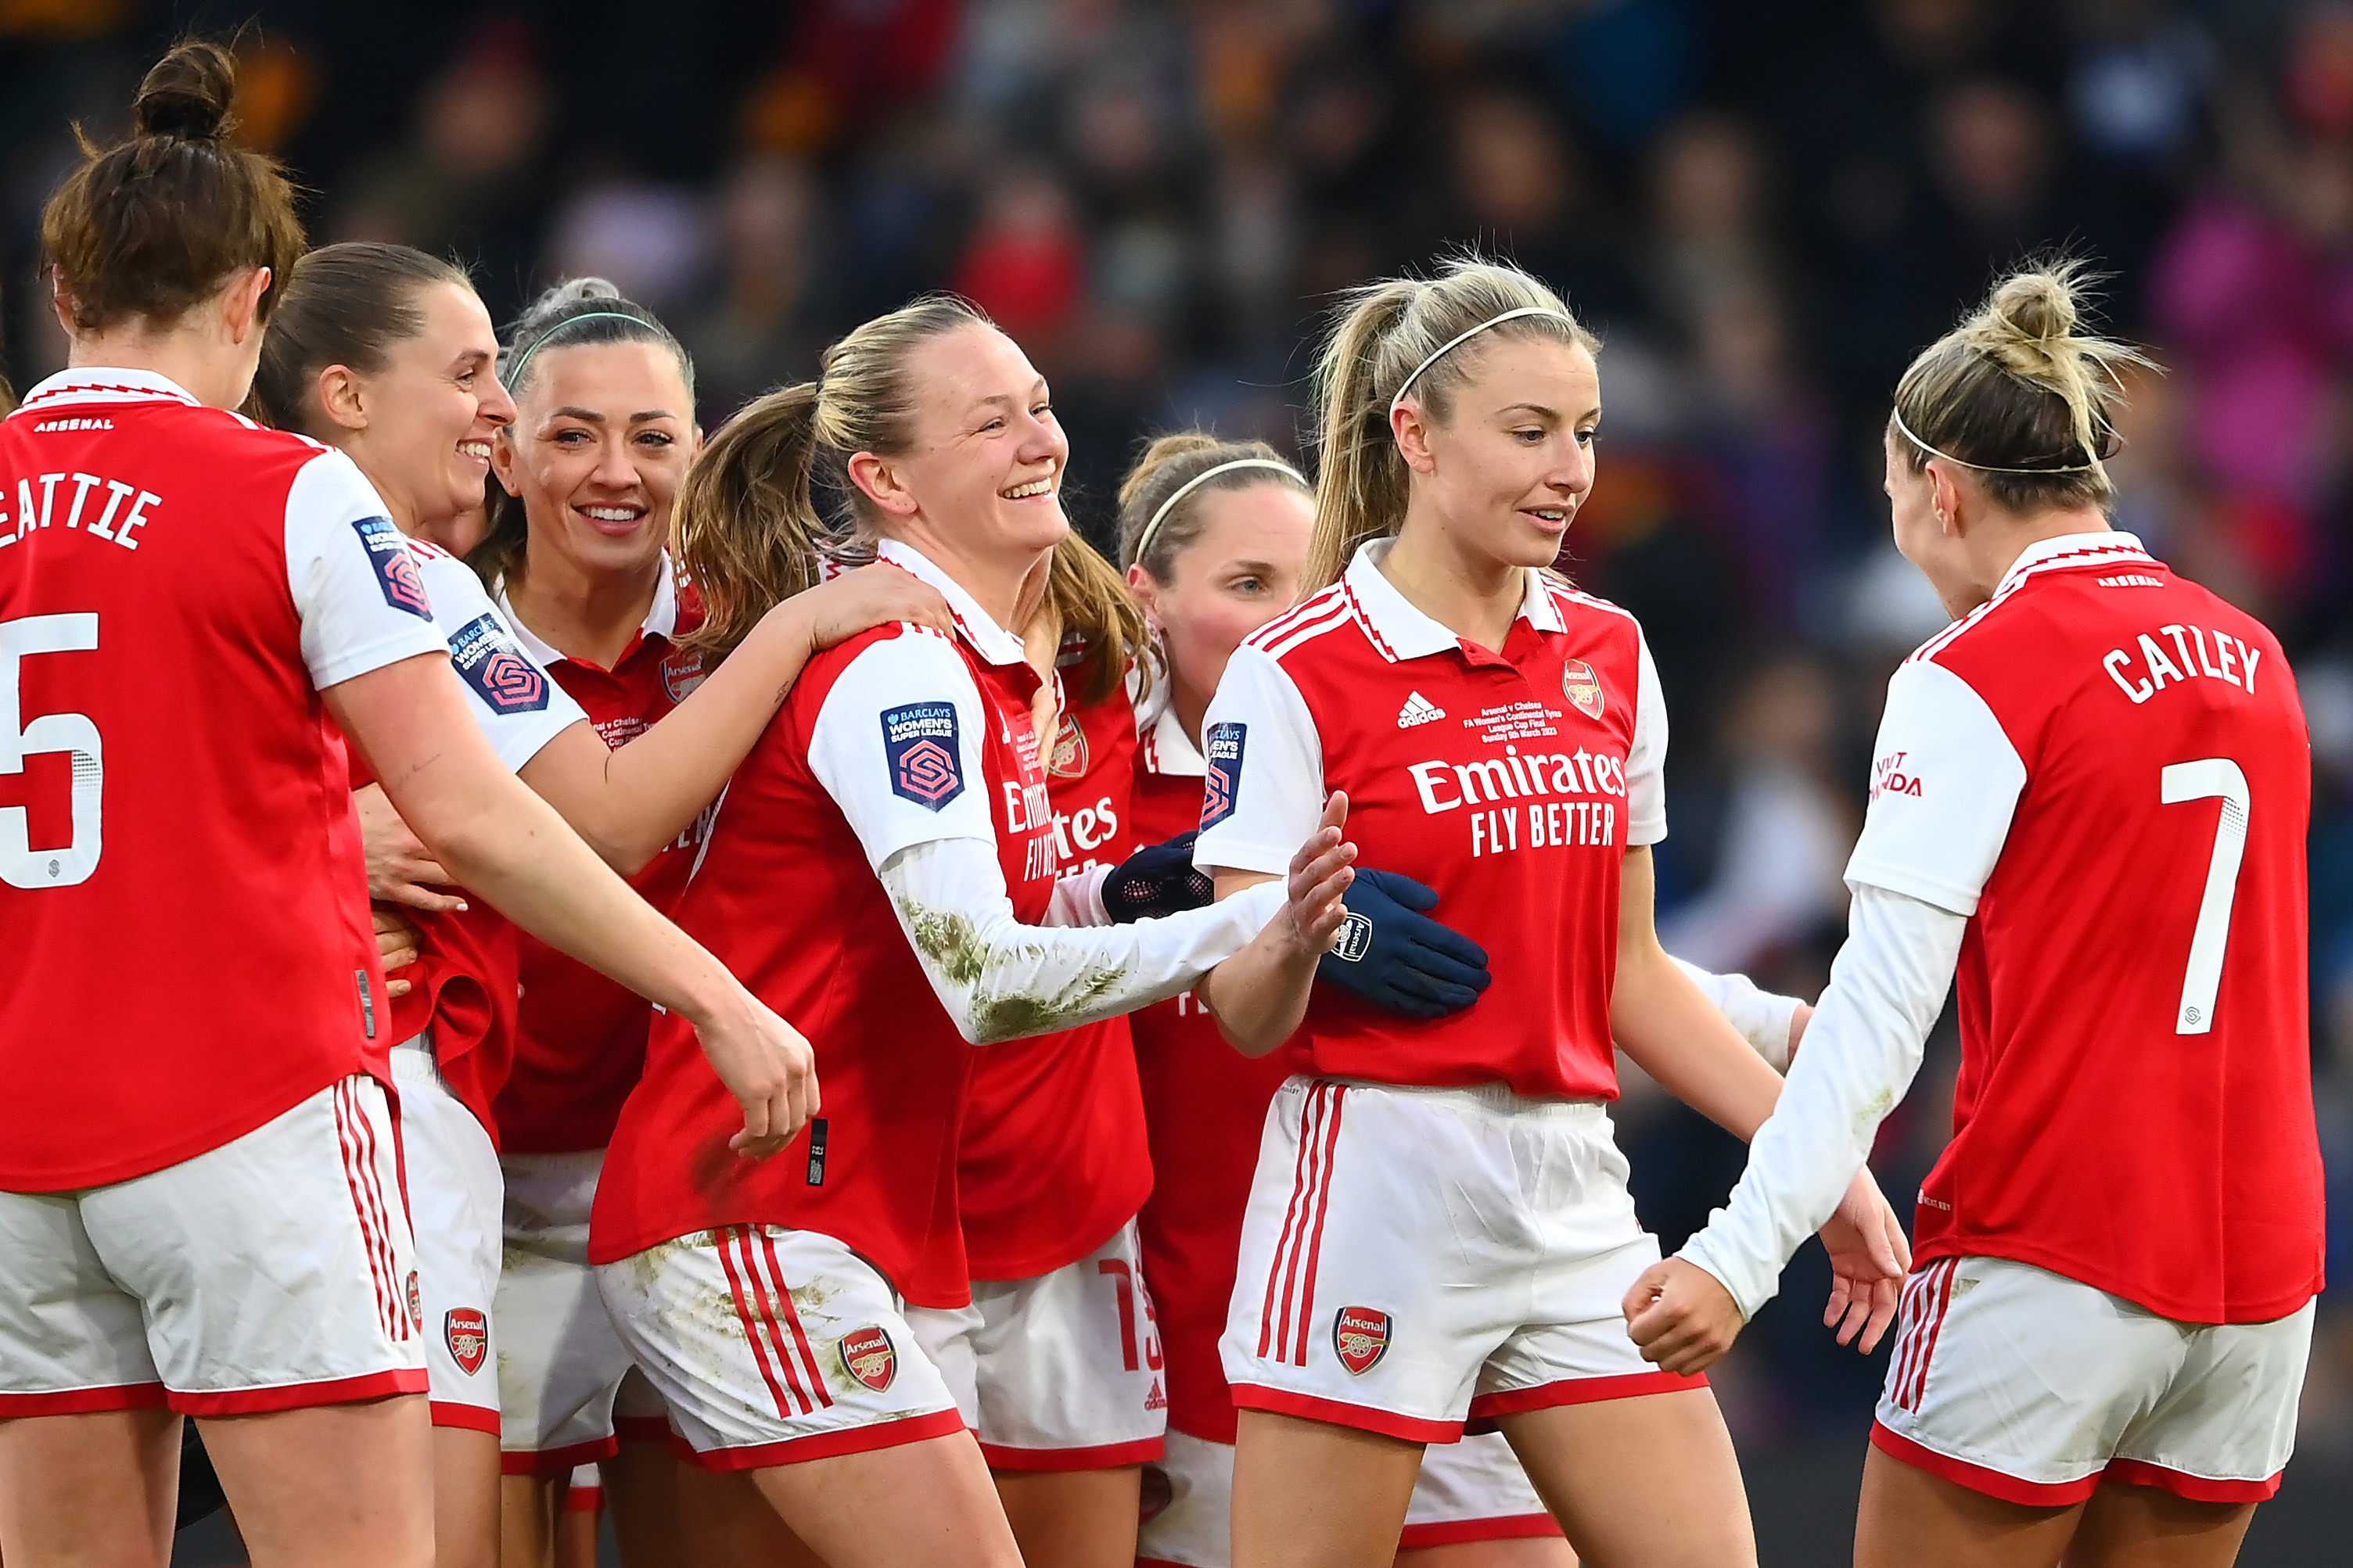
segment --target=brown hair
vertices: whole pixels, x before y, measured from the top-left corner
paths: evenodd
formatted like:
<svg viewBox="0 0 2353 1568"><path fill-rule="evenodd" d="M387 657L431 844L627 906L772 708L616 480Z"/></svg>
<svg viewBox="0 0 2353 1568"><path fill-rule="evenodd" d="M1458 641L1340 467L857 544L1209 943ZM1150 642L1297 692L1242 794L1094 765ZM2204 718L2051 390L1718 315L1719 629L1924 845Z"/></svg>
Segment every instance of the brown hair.
<svg viewBox="0 0 2353 1568"><path fill-rule="evenodd" d="M895 455L908 448L916 393L905 368L913 351L930 340L967 327L994 325L976 306L952 296L931 296L864 323L823 351L818 379L769 393L748 405L715 435L687 475L678 500L672 530L678 559L701 593L707 618L690 641L712 663L723 658L775 605L817 584L826 554L872 529L863 495L848 477L847 461L858 452ZM828 524L812 489L822 480L847 504L840 528Z"/></svg>
<svg viewBox="0 0 2353 1568"><path fill-rule="evenodd" d="M294 264L267 337L255 379L249 413L277 427L321 437L315 384L322 371L339 364L370 375L385 370L392 345L419 336L426 324L418 296L437 283L472 289L467 274L451 263L405 246L368 242L333 244L311 252Z"/></svg>
<svg viewBox="0 0 2353 1568"><path fill-rule="evenodd" d="M237 68L230 51L216 43L191 39L176 46L147 72L133 104L134 135L123 144L102 152L78 132L85 162L47 201L40 223L43 262L65 288L76 328L92 332L136 317L169 327L243 268L269 268L272 276L259 302L259 319L266 323L305 244L291 186L274 159L226 142Z"/></svg>
<svg viewBox="0 0 2353 1568"><path fill-rule="evenodd" d="M1542 339L1598 353L1599 343L1548 286L1514 268L1464 255L1443 263L1436 279L1398 278L1352 290L1336 317L1315 365L1315 395L1322 449L1314 529L1302 591L1312 594L1336 580L1362 542L1394 534L1405 520L1410 473L1392 435L1388 411L1411 381L1409 395L1435 419L1447 419L1453 395L1467 383L1471 358L1490 340ZM1507 312L1529 310L1451 347L1457 340Z"/></svg>
<svg viewBox="0 0 2353 1568"><path fill-rule="evenodd" d="M586 277L565 280L543 292L509 330L499 373L508 391L519 405L536 378L543 351L620 342L647 342L666 348L677 361L691 405L694 389L693 361L675 336L648 309L624 298L617 287L602 278ZM488 531L466 559L488 584L522 576L530 536L525 502L493 482L490 489Z"/></svg>
<svg viewBox="0 0 2353 1568"><path fill-rule="evenodd" d="M1915 359L1895 388L1889 431L1914 474L1937 455L1975 471L1996 505L2021 513L2089 504L2106 509L2114 491L2104 464L2115 442L2111 413L2120 395L2119 369L2152 363L2129 346L2078 332L2085 276L2082 262L2066 260L2024 269L2000 281L1979 309Z"/></svg>
<svg viewBox="0 0 2353 1568"><path fill-rule="evenodd" d="M1239 491L1262 485L1278 485L1312 496L1313 489L1301 476L1259 467L1239 468L1204 479L1214 469L1232 462L1288 463L1263 440L1230 441L1194 429L1154 438L1122 481L1119 490L1118 539L1122 564L1141 565L1157 583L1172 582L1176 559L1197 541L1203 526L1199 500L1208 493ZM1165 507L1169 509L1155 529L1151 525ZM1185 491L1172 509L1168 502ZM1148 550L1143 535L1151 531Z"/></svg>

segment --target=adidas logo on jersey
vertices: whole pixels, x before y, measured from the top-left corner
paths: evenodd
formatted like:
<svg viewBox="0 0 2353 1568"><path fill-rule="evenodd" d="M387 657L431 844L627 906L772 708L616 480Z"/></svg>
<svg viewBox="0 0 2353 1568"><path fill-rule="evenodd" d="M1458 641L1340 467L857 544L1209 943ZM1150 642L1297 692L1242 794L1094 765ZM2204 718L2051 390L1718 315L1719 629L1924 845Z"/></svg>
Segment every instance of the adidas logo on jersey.
<svg viewBox="0 0 2353 1568"><path fill-rule="evenodd" d="M1398 724L1400 730L1443 719L1445 711L1415 689L1410 692L1398 717Z"/></svg>

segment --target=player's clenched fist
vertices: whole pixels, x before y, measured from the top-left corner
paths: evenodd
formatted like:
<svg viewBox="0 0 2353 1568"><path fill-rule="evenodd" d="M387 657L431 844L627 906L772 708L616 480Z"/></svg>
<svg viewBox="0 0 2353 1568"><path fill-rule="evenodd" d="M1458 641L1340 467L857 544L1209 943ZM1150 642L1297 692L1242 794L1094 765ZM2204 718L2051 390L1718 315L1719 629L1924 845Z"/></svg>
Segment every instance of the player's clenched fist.
<svg viewBox="0 0 2353 1568"><path fill-rule="evenodd" d="M730 1149L746 1158L764 1159L786 1146L821 1106L812 1047L805 1037L747 992L741 992L736 1005L716 1018L697 1021L698 1033L707 1060L743 1109L744 1128L730 1139Z"/></svg>

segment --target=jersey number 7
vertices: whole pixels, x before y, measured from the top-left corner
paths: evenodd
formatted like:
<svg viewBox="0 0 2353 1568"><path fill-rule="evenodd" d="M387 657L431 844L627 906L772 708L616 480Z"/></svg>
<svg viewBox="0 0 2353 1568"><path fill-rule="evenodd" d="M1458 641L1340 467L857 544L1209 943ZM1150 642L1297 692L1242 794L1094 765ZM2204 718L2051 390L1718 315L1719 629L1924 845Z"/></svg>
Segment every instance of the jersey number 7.
<svg viewBox="0 0 2353 1568"><path fill-rule="evenodd" d="M0 624L0 776L23 773L28 756L67 752L70 758L70 843L62 848L36 851L30 846L30 812L26 805L0 805L0 880L14 888L30 889L75 886L92 876L101 854L102 749L96 722L82 713L44 713L25 723L21 710L21 662L28 656L96 650L99 646L99 616L93 612L23 617Z"/></svg>
<svg viewBox="0 0 2353 1568"><path fill-rule="evenodd" d="M2166 805L2218 797L2222 801L2208 874L2192 937L2177 1020L2177 1035L2210 1033L2247 836L2251 798L2245 774L2235 762L2221 757L2168 764L2161 770L2161 802Z"/></svg>

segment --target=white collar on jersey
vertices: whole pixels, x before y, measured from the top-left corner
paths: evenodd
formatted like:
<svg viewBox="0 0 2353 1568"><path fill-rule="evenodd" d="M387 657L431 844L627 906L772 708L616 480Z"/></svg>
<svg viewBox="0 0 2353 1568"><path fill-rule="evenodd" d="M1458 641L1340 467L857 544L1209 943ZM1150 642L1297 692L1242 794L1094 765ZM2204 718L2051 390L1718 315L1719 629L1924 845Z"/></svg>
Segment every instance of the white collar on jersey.
<svg viewBox="0 0 2353 1568"><path fill-rule="evenodd" d="M886 538L878 542L877 558L899 565L938 590L944 595L966 641L987 661L999 666L1022 663L1026 657L1018 637L998 626L951 576L914 547L898 540Z"/></svg>
<svg viewBox="0 0 2353 1568"><path fill-rule="evenodd" d="M198 406L198 399L169 378L148 371L112 367L83 366L61 371L44 379L24 396L23 408L36 411L45 404L129 403L170 400Z"/></svg>
<svg viewBox="0 0 2353 1568"><path fill-rule="evenodd" d="M1395 540L1385 538L1366 542L1359 549L1343 576L1344 586L1374 636L1376 645L1390 661L1424 657L1458 648L1461 638L1410 604L1379 568ZM1519 616L1539 631L1561 632L1567 628L1542 573L1527 570Z"/></svg>
<svg viewBox="0 0 2353 1568"><path fill-rule="evenodd" d="M1206 760L1186 732L1176 712L1173 698L1173 679L1164 653L1155 663L1155 678L1150 689L1139 694L1134 689L1134 667L1131 667L1131 697L1136 710L1141 758L1146 770L1160 776L1206 777Z"/></svg>
<svg viewBox="0 0 2353 1568"><path fill-rule="evenodd" d="M674 639L679 615L679 596L672 562L665 548L661 554L661 569L651 605L641 626L642 633ZM535 662L545 667L568 657L542 639L519 617L511 603L503 577L497 583L491 595L500 611L512 626L521 645Z"/></svg>
<svg viewBox="0 0 2353 1568"><path fill-rule="evenodd" d="M2152 559L2136 534L2111 530L2054 536L2030 543L2003 574L1996 592L2004 591L2031 569L2069 557L2064 564L2101 564L2117 562Z"/></svg>

